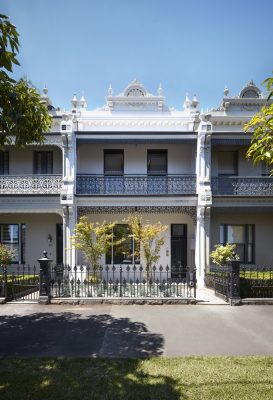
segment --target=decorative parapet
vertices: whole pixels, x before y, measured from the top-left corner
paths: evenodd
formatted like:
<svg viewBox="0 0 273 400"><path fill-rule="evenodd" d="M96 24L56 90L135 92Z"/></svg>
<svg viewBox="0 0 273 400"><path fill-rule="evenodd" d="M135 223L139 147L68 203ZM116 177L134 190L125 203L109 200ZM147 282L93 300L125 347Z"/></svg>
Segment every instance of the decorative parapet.
<svg viewBox="0 0 273 400"><path fill-rule="evenodd" d="M4 195L15 194L21 195L24 194L37 194L41 195L52 194L60 194L63 184L62 175L41 175L19 176L12 176L0 176L0 194Z"/></svg>
<svg viewBox="0 0 273 400"><path fill-rule="evenodd" d="M151 176L143 175L145 176L138 175L112 176L90 175L77 175L77 194L82 195L168 195L183 194L181 195L189 194L191 195L196 193L196 175L185 175Z"/></svg>
<svg viewBox="0 0 273 400"><path fill-rule="evenodd" d="M215 196L273 196L273 177L238 177L229 176L225 177L212 177L212 194Z"/></svg>

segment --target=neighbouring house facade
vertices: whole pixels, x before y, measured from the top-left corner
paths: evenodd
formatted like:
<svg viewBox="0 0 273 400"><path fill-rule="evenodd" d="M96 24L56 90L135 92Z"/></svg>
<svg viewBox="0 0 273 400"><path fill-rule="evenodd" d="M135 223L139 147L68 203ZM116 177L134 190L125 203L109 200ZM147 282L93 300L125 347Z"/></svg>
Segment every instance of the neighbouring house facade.
<svg viewBox="0 0 273 400"><path fill-rule="evenodd" d="M217 243L236 243L242 263L269 266L273 261L271 248L273 241L273 179L265 165L255 166L244 158L252 136L243 132L244 125L266 101L259 89L251 80L237 96L231 97L226 88L220 107L206 113L200 112L196 95L190 100L187 95L181 111L167 107L162 87L158 88L156 96L151 94L135 79L121 94L115 95L110 85L105 106L89 112L85 99L72 98L72 112L63 112L53 107L45 89L42 97L48 106L53 118L51 131L45 135L45 144L19 149L9 146L0 154L0 241L13 248L15 252L14 263L23 263L34 265L45 249L53 262L74 265L84 263L83 256L71 247L70 238L81 215L86 215L92 222L117 221L113 235L128 234L124 220L130 213L137 212L142 214L144 221L166 224L165 244L161 249L159 265L169 266L174 277L179 268L196 265L198 283L202 284L204 272L210 268L210 252ZM113 247L101 260L102 264L127 265L142 263L131 255L135 244L131 238L122 243L122 248Z"/></svg>

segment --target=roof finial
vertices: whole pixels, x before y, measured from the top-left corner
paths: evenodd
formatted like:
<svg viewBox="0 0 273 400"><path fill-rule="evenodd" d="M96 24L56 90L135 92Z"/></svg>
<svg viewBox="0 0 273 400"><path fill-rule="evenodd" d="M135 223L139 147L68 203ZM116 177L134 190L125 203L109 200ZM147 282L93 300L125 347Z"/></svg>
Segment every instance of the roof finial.
<svg viewBox="0 0 273 400"><path fill-rule="evenodd" d="M229 89L228 89L227 85L225 85L224 92L224 96L227 97L229 93Z"/></svg>
<svg viewBox="0 0 273 400"><path fill-rule="evenodd" d="M186 95L185 99L184 104L183 103L184 108L189 108L191 104L191 102L188 96L188 93L186 93Z"/></svg>
<svg viewBox="0 0 273 400"><path fill-rule="evenodd" d="M113 95L113 91L111 83L110 84L108 90L108 95L111 96Z"/></svg>
<svg viewBox="0 0 273 400"><path fill-rule="evenodd" d="M45 83L43 90L44 95L47 96L48 92L48 89Z"/></svg>
<svg viewBox="0 0 273 400"><path fill-rule="evenodd" d="M191 102L193 108L196 108L198 106L199 102L195 93L192 100L192 104Z"/></svg>
<svg viewBox="0 0 273 400"><path fill-rule="evenodd" d="M160 83L157 91L158 95L159 96L163 96L163 91L162 84Z"/></svg>

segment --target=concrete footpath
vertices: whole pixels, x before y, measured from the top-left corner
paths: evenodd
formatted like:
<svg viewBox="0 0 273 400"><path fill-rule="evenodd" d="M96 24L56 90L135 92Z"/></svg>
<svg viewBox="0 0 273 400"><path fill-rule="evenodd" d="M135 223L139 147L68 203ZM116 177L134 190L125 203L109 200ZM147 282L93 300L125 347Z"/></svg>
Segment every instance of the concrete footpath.
<svg viewBox="0 0 273 400"><path fill-rule="evenodd" d="M164 305L160 306L138 305L128 306L104 305L82 306L57 305L43 306L36 304L13 304L0 305L0 356L59 356L120 357L167 356L204 355L273 355L273 311L271 306L257 306L237 307L213 305Z"/></svg>

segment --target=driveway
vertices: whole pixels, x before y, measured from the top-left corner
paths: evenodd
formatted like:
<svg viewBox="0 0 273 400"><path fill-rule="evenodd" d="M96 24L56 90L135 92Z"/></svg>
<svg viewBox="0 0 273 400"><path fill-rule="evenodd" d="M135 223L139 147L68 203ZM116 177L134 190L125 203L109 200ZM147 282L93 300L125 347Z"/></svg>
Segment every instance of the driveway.
<svg viewBox="0 0 273 400"><path fill-rule="evenodd" d="M83 306L67 306L61 305L42 306L35 304L8 304L0 306L0 356L65 356L116 357L143 357L152 355L161 356L212 355L273 355L273 314L271 306L252 306L234 307L218 305L204 305L124 306L105 305Z"/></svg>

